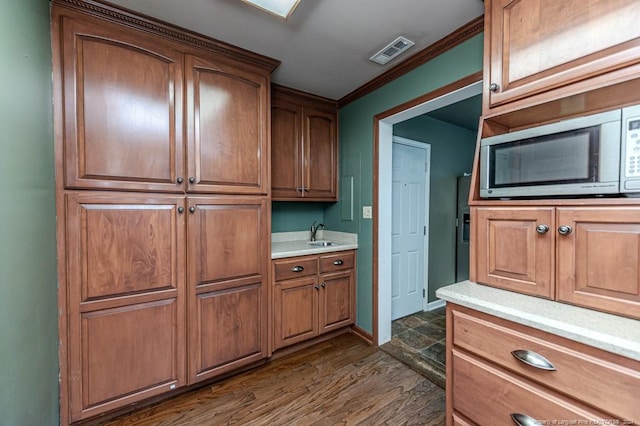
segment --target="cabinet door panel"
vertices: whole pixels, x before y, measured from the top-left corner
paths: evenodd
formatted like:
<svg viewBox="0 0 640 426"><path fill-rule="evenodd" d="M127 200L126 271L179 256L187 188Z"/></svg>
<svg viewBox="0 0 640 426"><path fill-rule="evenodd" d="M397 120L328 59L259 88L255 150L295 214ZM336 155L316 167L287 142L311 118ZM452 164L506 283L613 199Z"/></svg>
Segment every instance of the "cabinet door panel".
<svg viewBox="0 0 640 426"><path fill-rule="evenodd" d="M127 194L108 195L68 194L67 199L67 217L69 268L68 275L73 302L80 303L111 297L130 295L167 290L175 291L182 287L184 270L182 265L185 259L181 249L184 243L184 220L176 209L184 204L184 197L168 196L149 197Z"/></svg>
<svg viewBox="0 0 640 426"><path fill-rule="evenodd" d="M335 200L337 196L337 153L336 120L335 115L307 108L303 108L304 154L305 163L303 167L305 171L305 177L303 181L304 191L304 197L331 200Z"/></svg>
<svg viewBox="0 0 640 426"><path fill-rule="evenodd" d="M206 379L249 363L266 357L266 325L262 291L262 282L256 284L209 293L198 294L196 298L197 319L191 326L190 357L190 378L192 383Z"/></svg>
<svg viewBox="0 0 640 426"><path fill-rule="evenodd" d="M322 333L348 325L352 324L355 320L355 287L353 271L343 273L326 274L321 277L321 285L319 309L320 321L320 332Z"/></svg>
<svg viewBox="0 0 640 426"><path fill-rule="evenodd" d="M182 55L151 36L132 30L124 32L121 27L103 22L93 23L88 17L86 22L78 22L68 18L63 18L64 45L74 47L63 51L65 117L64 134L65 158L65 186L69 188L92 188L161 191L183 191L183 185L177 184L176 179L183 174L182 113Z"/></svg>
<svg viewBox="0 0 640 426"><path fill-rule="evenodd" d="M241 70L225 64L219 60L198 58L191 56L186 56L189 153L188 175L196 180L188 189L195 192L237 193L244 194L268 194L270 178L269 165L270 161L268 128L268 94L267 77Z"/></svg>
<svg viewBox="0 0 640 426"><path fill-rule="evenodd" d="M189 329L189 381L193 383L215 376L266 357L268 348L267 333L268 303L266 295L266 282L268 274L269 243L267 203L265 198L226 197L188 197L188 255Z"/></svg>
<svg viewBox="0 0 640 426"><path fill-rule="evenodd" d="M572 226L573 231L568 235L558 237L558 299L564 301L616 314L640 319L640 207L608 209L588 208L558 208L558 224Z"/></svg>
<svg viewBox="0 0 640 426"><path fill-rule="evenodd" d="M302 157L302 146L298 141L302 140L301 121L301 107L293 104L281 101L273 101L272 106L272 137L271 141L272 151L272 181L271 185L273 197L300 197L302 193L302 173L301 169Z"/></svg>
<svg viewBox="0 0 640 426"><path fill-rule="evenodd" d="M191 285L198 286L247 277L257 277L266 275L264 271L266 260L265 248L267 239L266 205L263 200L256 200L204 199L188 197L189 208L195 211L188 216L190 241L190 247Z"/></svg>
<svg viewBox="0 0 640 426"><path fill-rule="evenodd" d="M477 244L476 249L478 282L528 294L550 298L554 297L554 262L555 226L553 208L477 208ZM548 225L547 233L538 233L535 228L539 225Z"/></svg>
<svg viewBox="0 0 640 426"><path fill-rule="evenodd" d="M306 340L318 334L318 311L317 307L319 287L317 277L311 277L285 281L275 283L274 288L274 350Z"/></svg>
<svg viewBox="0 0 640 426"><path fill-rule="evenodd" d="M91 312L81 314L80 334L71 339L70 353L74 362L70 363L72 421L79 420L168 391L184 384L183 341L178 326L182 322L179 318L178 302L175 298L153 302Z"/></svg>
<svg viewBox="0 0 640 426"><path fill-rule="evenodd" d="M498 83L500 89L495 92L489 92L490 104L495 105L517 99L640 62L640 28L637 24L637 18L640 14L640 4L635 0L574 0L559 2L552 0L541 0L533 1L493 0L487 3L487 9L490 13L490 83Z"/></svg>

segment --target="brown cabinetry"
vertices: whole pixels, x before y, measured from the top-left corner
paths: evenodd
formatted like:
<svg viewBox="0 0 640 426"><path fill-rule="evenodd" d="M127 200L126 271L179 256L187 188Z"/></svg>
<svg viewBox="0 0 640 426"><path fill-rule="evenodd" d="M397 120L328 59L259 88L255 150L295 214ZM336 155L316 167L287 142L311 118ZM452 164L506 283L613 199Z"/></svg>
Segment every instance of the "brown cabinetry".
<svg viewBox="0 0 640 426"><path fill-rule="evenodd" d="M273 260L274 335L274 350L307 340L320 334L351 325L355 322L355 251L346 251L325 255L311 255L293 258Z"/></svg>
<svg viewBox="0 0 640 426"><path fill-rule="evenodd" d="M636 78L640 65L640 29L635 18L640 15L640 4L635 0L596 0L592 1L570 0L559 2L551 0L528 1L524 0L485 0L485 95L484 115L489 115L492 109L515 101L524 100L517 108L529 103L538 103L595 89L622 81ZM512 109L507 106L502 110Z"/></svg>
<svg viewBox="0 0 640 426"><path fill-rule="evenodd" d="M335 102L322 98L298 92L275 85L272 92L272 173L271 186L273 200L337 201L338 164L337 149L337 107Z"/></svg>
<svg viewBox="0 0 640 426"><path fill-rule="evenodd" d="M449 382L447 386L447 399L451 401L448 410L448 424L467 424L454 419L464 417L471 424L511 424L513 415L540 421L571 420L598 423L635 419L640 415L633 391L640 385L640 372L638 362L507 321L448 303L448 356L447 363Z"/></svg>
<svg viewBox="0 0 640 426"><path fill-rule="evenodd" d="M544 297L633 318L640 318L640 224L640 207L568 207L477 207L473 209L476 223L476 238L475 247L477 282L519 292Z"/></svg>
<svg viewBox="0 0 640 426"><path fill-rule="evenodd" d="M268 309L267 284L269 268L269 182L270 176L269 75L276 65L276 61L96 2L54 0L52 14L57 174L60 328L61 424L73 423L222 374L268 356Z"/></svg>

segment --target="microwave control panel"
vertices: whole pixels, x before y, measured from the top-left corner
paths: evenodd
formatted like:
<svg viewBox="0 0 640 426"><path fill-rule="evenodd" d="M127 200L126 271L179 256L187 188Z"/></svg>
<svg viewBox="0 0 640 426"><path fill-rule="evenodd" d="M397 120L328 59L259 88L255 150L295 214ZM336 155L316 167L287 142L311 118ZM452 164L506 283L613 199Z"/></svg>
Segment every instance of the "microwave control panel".
<svg viewBox="0 0 640 426"><path fill-rule="evenodd" d="M636 192L640 191L640 106L633 106L631 107L623 108L622 123L622 152L620 176L620 192Z"/></svg>

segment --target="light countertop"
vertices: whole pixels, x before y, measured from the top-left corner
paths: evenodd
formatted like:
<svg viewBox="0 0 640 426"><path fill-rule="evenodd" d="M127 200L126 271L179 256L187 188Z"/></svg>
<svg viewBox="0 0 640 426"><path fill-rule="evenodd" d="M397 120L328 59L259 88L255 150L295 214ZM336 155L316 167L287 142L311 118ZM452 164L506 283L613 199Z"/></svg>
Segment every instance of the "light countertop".
<svg viewBox="0 0 640 426"><path fill-rule="evenodd" d="M271 258L275 259L315 254L328 253L349 250L353 250L358 248L357 239L357 234L346 233L334 231L318 230L316 238L317 241L330 241L334 244L325 247L319 246L314 246L310 244L310 231L305 231L293 232L273 233L271 243Z"/></svg>
<svg viewBox="0 0 640 426"><path fill-rule="evenodd" d="M437 289L436 296L449 302L456 304L540 330L640 361L640 321L562 303L482 285L469 281L465 281Z"/></svg>

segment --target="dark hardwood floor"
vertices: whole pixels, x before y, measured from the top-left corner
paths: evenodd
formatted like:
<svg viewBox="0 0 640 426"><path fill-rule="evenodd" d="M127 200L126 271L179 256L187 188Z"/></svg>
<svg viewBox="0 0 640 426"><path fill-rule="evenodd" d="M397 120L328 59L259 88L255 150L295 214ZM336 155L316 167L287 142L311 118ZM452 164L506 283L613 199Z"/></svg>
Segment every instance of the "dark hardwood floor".
<svg viewBox="0 0 640 426"><path fill-rule="evenodd" d="M369 346L356 336L345 334L269 363L264 366L161 403L112 420L102 424L107 426L125 425L307 425L445 425L445 395L443 390L392 357L376 348Z"/></svg>

